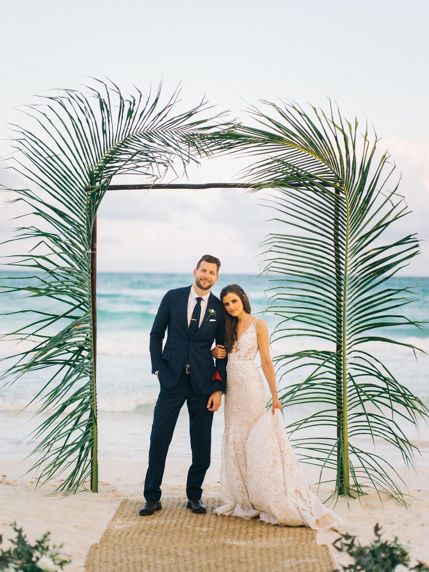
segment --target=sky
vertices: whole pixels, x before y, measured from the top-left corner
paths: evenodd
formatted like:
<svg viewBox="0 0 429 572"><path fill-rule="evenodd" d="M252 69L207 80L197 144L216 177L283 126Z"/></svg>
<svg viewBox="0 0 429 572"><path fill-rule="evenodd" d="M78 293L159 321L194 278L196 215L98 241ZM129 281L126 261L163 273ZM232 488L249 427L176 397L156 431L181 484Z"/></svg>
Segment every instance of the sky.
<svg viewBox="0 0 429 572"><path fill-rule="evenodd" d="M112 78L126 92L134 84L144 91L162 81L166 94L182 85L181 103L189 108L204 97L219 110L230 110L234 117L245 120L247 108L261 100L293 100L303 105L327 106L328 97L338 103L343 115L371 124L381 139L379 148L390 152L402 176L400 188L412 212L396 231L416 231L422 241L422 252L402 274L429 275L429 109L429 3L425 0L324 0L269 0L203 1L87 0L63 1L3 0L0 45L2 87L0 91L0 156L10 154L10 121L25 124L26 118L18 111L52 88L70 87L83 90L91 76ZM260 204L262 198L234 190L192 191L110 192L99 209L99 271L190 272L203 252L220 256L224 272L260 272L263 267L260 244L271 227L271 212ZM224 158L207 161L187 173L189 182L239 180L240 161ZM0 198L0 241L11 237L16 210L5 204L4 194ZM8 182L8 172L0 171L0 182Z"/></svg>

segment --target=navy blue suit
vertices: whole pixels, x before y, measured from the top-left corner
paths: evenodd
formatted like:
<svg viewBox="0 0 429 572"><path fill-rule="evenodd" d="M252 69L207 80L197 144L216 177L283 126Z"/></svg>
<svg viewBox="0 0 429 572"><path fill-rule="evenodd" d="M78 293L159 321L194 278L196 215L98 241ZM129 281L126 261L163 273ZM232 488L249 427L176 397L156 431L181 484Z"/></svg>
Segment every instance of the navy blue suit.
<svg viewBox="0 0 429 572"><path fill-rule="evenodd" d="M224 344L225 328L224 310L220 300L211 293L208 299L207 307L200 326L192 336L189 331L187 313L188 302L191 286L168 291L162 300L153 324L150 336L150 350L153 373L159 372L160 391L155 408L151 436L148 468L145 481L144 495L147 500L158 500L161 496L161 484L168 450L181 407L186 401L190 419L190 433L192 453L192 464L189 470L186 488L188 499L200 500L202 492L202 484L206 472L210 464L211 442L211 430L213 413L207 410L207 402L211 393L217 389L226 390L226 360L216 360L216 366L210 350L214 341L219 344ZM219 374L222 381L212 381L216 370ZM190 375L185 374L184 368L186 364L190 364ZM162 346L167 328L168 332L166 343Z"/></svg>

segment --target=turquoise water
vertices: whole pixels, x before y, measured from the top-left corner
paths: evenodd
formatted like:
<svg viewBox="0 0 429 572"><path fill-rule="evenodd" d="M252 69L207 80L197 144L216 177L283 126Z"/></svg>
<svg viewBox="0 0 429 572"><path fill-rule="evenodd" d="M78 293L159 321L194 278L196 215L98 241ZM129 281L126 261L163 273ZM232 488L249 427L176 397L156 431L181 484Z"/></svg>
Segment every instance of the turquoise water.
<svg viewBox="0 0 429 572"><path fill-rule="evenodd" d="M168 289L191 284L193 278L190 274L100 273L97 278L98 360L99 407L101 411L151 413L158 387L156 379L150 374L150 362L148 348L150 329L161 298ZM416 360L411 351L381 345L372 348L396 374L400 381L422 397L429 398L429 360L425 355ZM251 275L223 275L213 291L216 295L224 285L237 282L247 291L252 303L252 311L266 319L271 330L275 324L273 316L264 314L270 284L267 277ZM24 378L11 387L0 389L0 411L18 411L26 405L42 382L46 373L36 371L30 378ZM410 318L429 322L429 278L404 277L390 280L390 286L396 288L411 286L417 301L406 307L405 312ZM41 299L22 300L15 294L1 294L0 299L0 312L27 307L29 303L43 310L53 310L52 301ZM403 341L407 341L429 350L429 332L427 327L421 329L408 326L396 329L394 336ZM2 316L1 332L11 331L24 323L21 316ZM273 347L273 353L292 350L304 341L291 339ZM9 355L17 349L10 340L0 343L0 355ZM10 274L0 272L0 283Z"/></svg>
<svg viewBox="0 0 429 572"><path fill-rule="evenodd" d="M191 274L99 273L97 287L98 329L98 390L100 449L102 456L146 458L152 413L158 390L157 380L151 373L148 345L150 329L161 298L168 289L192 284ZM29 453L31 446L27 438L30 433L41 421L40 415L34 415L38 404L32 404L23 414L18 414L29 402L46 379L47 372L40 371L23 378L12 386L0 388L0 409L1 459L8 456L22 458ZM429 404L429 356L421 356L416 360L411 351L379 344L371 348L395 374L399 380ZM234 282L239 283L248 293L252 302L252 311L264 317L272 330L275 318L263 313L267 303L267 290L270 286L267 278L250 275L223 275L213 291L216 295L224 285ZM411 318L429 322L429 278L397 278L389 281L392 287L412 286L417 301L406 308L406 314ZM54 309L51 301L43 299L22 300L15 294L1 294L0 299L0 313L33 305L48 312ZM426 326L422 331L408 326L396 330L395 337L422 347L429 353L429 332ZM182 412L172 448L175 455L189 455L188 433L186 412ZM411 427L407 432L422 449L427 448L429 440L429 428L423 424L420 433ZM219 455L224 415L220 413L215 416L213 456ZM292 351L305 344L305 338L298 340L292 339L273 345L273 354ZM22 316L1 316L1 333L9 332L24 324ZM11 341L0 340L0 356L6 356L24 348L25 344L16 345ZM291 421L303 415L300 406L287 411L287 418ZM0 283L4 282L5 273L0 273ZM291 376L285 383L295 381Z"/></svg>

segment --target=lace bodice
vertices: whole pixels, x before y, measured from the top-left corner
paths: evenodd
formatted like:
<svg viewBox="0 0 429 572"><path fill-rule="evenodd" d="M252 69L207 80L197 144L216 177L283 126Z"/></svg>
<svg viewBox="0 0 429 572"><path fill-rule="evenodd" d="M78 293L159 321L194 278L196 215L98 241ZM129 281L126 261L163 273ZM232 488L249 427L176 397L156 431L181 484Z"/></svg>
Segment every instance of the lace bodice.
<svg viewBox="0 0 429 572"><path fill-rule="evenodd" d="M258 347L256 331L256 324L258 320L256 317L234 344L232 351L228 356L228 360L254 360L258 351Z"/></svg>

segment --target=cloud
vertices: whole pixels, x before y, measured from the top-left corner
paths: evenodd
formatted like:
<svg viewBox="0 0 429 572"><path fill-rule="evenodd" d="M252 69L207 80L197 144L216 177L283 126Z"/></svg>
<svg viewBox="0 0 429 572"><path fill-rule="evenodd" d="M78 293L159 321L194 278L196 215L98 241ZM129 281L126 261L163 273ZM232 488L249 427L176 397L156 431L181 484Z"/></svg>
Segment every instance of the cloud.
<svg viewBox="0 0 429 572"><path fill-rule="evenodd" d="M429 228L428 224L429 216L429 139L425 138L414 139L408 138L391 138L382 141L390 152L396 164L398 175L402 174L398 192L403 195L409 208L412 212L392 227L391 236L396 237L411 233L416 233L421 242L421 255L415 258L405 273L411 273L415 275L427 275L429 266Z"/></svg>
<svg viewBox="0 0 429 572"><path fill-rule="evenodd" d="M207 209L201 214L197 211L190 212L180 208L173 209L166 202L166 208L170 208L169 220L140 220L100 219L98 229L99 242L98 246L99 266L100 270L119 271L134 271L191 272L201 254L208 253L218 256L222 261L222 270L226 272L260 272L261 264L258 258L258 245L262 240L266 230L262 223L258 226L252 225L246 214L259 208L243 197L231 206L225 200L221 208L211 211ZM233 207L236 217L233 223L222 217L226 205L228 209Z"/></svg>
<svg viewBox="0 0 429 572"><path fill-rule="evenodd" d="M211 253L221 257L224 272L261 272L262 264L258 254L260 250L259 245L270 228L267 219L272 215L267 209L261 206L265 193L250 194L240 189L222 189L127 191L108 191L99 211L99 268L103 270L183 272L194 268L195 262L202 253ZM237 173L245 161L222 157L205 161L200 167L190 167L187 180L191 183L206 182L243 182ZM184 183L187 179L181 178L174 181Z"/></svg>
<svg viewBox="0 0 429 572"><path fill-rule="evenodd" d="M190 216L198 216L208 219L212 219L217 210L221 209L223 217L228 216L227 205L231 206L231 199L236 205L243 194L243 190L231 189L206 189L152 190L116 191L108 191L100 208L99 215L106 219L125 219L171 221L173 213L180 211ZM186 173L179 177L168 174L157 182L164 183L176 183L185 184L223 182L228 183L243 182L243 178L238 175L245 162L232 157L218 157L206 159L199 165L192 164L188 168ZM112 184L145 183L147 180L134 175L132 178L119 178L112 180ZM228 212L235 213L234 207Z"/></svg>

